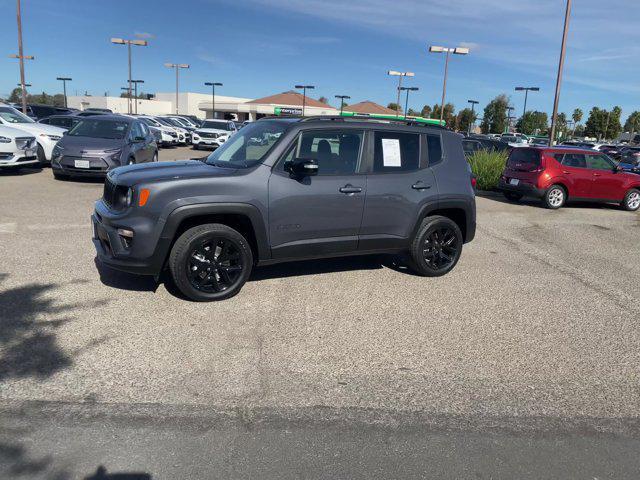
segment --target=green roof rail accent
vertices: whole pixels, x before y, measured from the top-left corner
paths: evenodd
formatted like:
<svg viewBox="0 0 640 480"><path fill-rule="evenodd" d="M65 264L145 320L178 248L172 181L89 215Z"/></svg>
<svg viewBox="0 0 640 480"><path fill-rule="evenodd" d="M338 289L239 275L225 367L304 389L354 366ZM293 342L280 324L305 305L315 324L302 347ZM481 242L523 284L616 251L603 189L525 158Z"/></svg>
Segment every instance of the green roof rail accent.
<svg viewBox="0 0 640 480"><path fill-rule="evenodd" d="M380 114L365 114L350 112L342 112L340 116L351 117L365 117L382 119L387 120L405 120L405 118L403 115L398 116L394 115ZM430 119L422 117L416 116L407 116L406 120L409 120L430 125L434 125L445 126L446 124L445 120L440 121L439 119Z"/></svg>

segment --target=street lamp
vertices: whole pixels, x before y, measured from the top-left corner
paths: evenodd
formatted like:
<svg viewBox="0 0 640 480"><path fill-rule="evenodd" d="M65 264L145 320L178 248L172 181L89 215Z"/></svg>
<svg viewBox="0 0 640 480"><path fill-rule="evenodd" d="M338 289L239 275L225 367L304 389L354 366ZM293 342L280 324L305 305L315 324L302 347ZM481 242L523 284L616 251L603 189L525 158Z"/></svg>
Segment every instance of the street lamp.
<svg viewBox="0 0 640 480"><path fill-rule="evenodd" d="M399 87L399 91L400 90L406 91L406 98L404 116L405 121L407 117L408 102L409 94L410 91L416 91L420 89L417 87Z"/></svg>
<svg viewBox="0 0 640 480"><path fill-rule="evenodd" d="M503 133L510 133L511 124L511 120L514 118L516 118L511 115L511 113L514 109L515 108L511 106L507 106L507 120L508 122L506 131Z"/></svg>
<svg viewBox="0 0 640 480"><path fill-rule="evenodd" d="M133 99L135 106L135 114L137 114L137 107L138 101L137 103L138 97L137 85L141 83L144 83L144 80L131 80L131 81L134 85L134 95Z"/></svg>
<svg viewBox="0 0 640 480"><path fill-rule="evenodd" d="M466 55L470 53L470 49L465 47L453 47L453 48L438 46L429 46L429 53L446 53L445 65L444 70L444 76L442 97L440 117L440 123L442 123L445 103L446 91L448 68L449 57L451 53L459 55Z"/></svg>
<svg viewBox="0 0 640 480"><path fill-rule="evenodd" d="M410 72L402 72L390 70L386 74L393 76L398 76L397 96L396 107L396 116L399 116L400 100L400 94L402 83L402 77L414 77L416 73Z"/></svg>
<svg viewBox="0 0 640 480"><path fill-rule="evenodd" d="M566 6L564 26L563 31L557 77L555 92L553 112L551 122L551 128L549 140L549 146L553 146L555 135L558 106L559 102L564 62L566 50L566 42L571 12L571 0L567 0Z"/></svg>
<svg viewBox="0 0 640 480"><path fill-rule="evenodd" d="M475 105L479 103L478 101L474 100L468 100L466 101L472 105L472 112L471 121L469 124L468 128L467 135L469 135L471 131L472 124L475 124L475 116L474 118L475 112Z"/></svg>
<svg viewBox="0 0 640 480"><path fill-rule="evenodd" d="M111 43L116 44L123 45L127 45L128 49L128 69L129 73L128 80L129 99L128 106L128 113L131 114L132 113L131 102L132 76L131 48L131 45L143 46L147 46L148 42L144 40L133 40L117 38L111 38Z"/></svg>
<svg viewBox="0 0 640 480"><path fill-rule="evenodd" d="M178 97L179 91L179 70L182 68L190 68L190 64L179 64L165 63L164 66L168 68L173 68L175 69L176 77L176 114L179 114L179 101Z"/></svg>
<svg viewBox="0 0 640 480"><path fill-rule="evenodd" d="M515 91L525 91L525 98L523 112L523 118L526 113L526 109L528 96L528 92L531 91L537 92L541 89L538 87L515 87Z"/></svg>
<svg viewBox="0 0 640 480"><path fill-rule="evenodd" d="M65 108L67 108L67 102L66 83L67 81L71 81L73 79L69 77L57 77L56 79L63 82L64 103Z"/></svg>
<svg viewBox="0 0 640 480"><path fill-rule="evenodd" d="M316 87L312 85L295 85L296 90L297 89L303 89L303 98L302 113L302 117L306 116L305 115L306 94L306 90L309 89L313 89Z"/></svg>
<svg viewBox="0 0 640 480"><path fill-rule="evenodd" d="M340 104L340 115L342 115L344 106L344 101L345 99L349 99L352 97L345 95L335 95L335 99L336 98L340 99L341 103Z"/></svg>
<svg viewBox="0 0 640 480"><path fill-rule="evenodd" d="M223 84L219 82L205 82L205 86L211 86L212 88L212 118L215 119L215 87L218 86L223 86Z"/></svg>
<svg viewBox="0 0 640 480"><path fill-rule="evenodd" d="M17 19L18 41L18 54L9 55L9 57L19 59L20 75L20 84L22 92L22 110L25 115L27 114L26 93L25 83L24 64L24 59L34 60L35 56L25 56L23 51L22 34L21 9L21 4L20 0L17 0Z"/></svg>

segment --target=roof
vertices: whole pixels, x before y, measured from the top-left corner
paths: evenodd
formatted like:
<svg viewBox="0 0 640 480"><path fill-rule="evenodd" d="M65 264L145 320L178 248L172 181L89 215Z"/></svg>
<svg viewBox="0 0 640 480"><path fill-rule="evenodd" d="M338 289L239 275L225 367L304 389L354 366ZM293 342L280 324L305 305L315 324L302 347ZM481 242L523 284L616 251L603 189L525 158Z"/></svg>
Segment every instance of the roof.
<svg viewBox="0 0 640 480"><path fill-rule="evenodd" d="M303 106L303 95L294 91L288 91L282 93L269 96L249 101L248 104L265 104L288 105ZM333 107L307 96L305 100L305 106L309 107L332 108Z"/></svg>
<svg viewBox="0 0 640 480"><path fill-rule="evenodd" d="M385 107L369 100L364 101L350 105L344 107L344 111L358 113L377 114L396 115L396 111Z"/></svg>

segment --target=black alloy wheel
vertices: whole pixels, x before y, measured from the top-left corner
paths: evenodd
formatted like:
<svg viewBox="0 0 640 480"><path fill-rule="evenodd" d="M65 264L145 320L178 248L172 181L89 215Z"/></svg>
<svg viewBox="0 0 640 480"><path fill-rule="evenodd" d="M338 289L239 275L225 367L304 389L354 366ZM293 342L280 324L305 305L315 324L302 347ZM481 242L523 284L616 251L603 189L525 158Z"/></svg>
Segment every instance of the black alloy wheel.
<svg viewBox="0 0 640 480"><path fill-rule="evenodd" d="M228 238L207 238L192 249L186 259L186 270L191 285L197 290L207 293L218 293L229 289L237 284L241 279L244 266L240 246Z"/></svg>
<svg viewBox="0 0 640 480"><path fill-rule="evenodd" d="M448 226L443 226L432 231L425 239L423 243L423 257L428 266L436 270L440 270L449 268L455 262L457 251L459 247L456 235L453 229Z"/></svg>
<svg viewBox="0 0 640 480"><path fill-rule="evenodd" d="M444 275L454 268L460 258L464 241L460 227L451 218L437 215L425 218L418 229L410 247L411 265L414 271L421 275L433 277Z"/></svg>

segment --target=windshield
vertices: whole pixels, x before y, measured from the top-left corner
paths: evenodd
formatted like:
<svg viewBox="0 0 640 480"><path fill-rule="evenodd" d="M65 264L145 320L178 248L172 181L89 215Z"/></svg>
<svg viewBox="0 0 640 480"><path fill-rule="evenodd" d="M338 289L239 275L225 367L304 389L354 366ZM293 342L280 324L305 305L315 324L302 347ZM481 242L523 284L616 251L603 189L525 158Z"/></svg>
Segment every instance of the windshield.
<svg viewBox="0 0 640 480"><path fill-rule="evenodd" d="M0 117L4 122L11 123L36 123L32 119L15 109L11 107L0 107Z"/></svg>
<svg viewBox="0 0 640 480"><path fill-rule="evenodd" d="M160 126L160 124L154 120L149 118L141 117L140 120L144 122L146 124L150 126L156 126L154 127Z"/></svg>
<svg viewBox="0 0 640 480"><path fill-rule="evenodd" d="M226 142L207 157L206 163L217 166L232 168L248 168L256 165L262 161L268 152L277 142L288 127L289 123L281 121L260 121L244 128L234 135Z"/></svg>
<svg viewBox="0 0 640 480"><path fill-rule="evenodd" d="M167 126L174 126L174 125L167 121L168 120L163 118L157 117L154 119L161 124Z"/></svg>
<svg viewBox="0 0 640 480"><path fill-rule="evenodd" d="M206 120L202 122L201 128L217 129L220 130L231 131L232 129L231 125L229 122L225 121L214 121Z"/></svg>
<svg viewBox="0 0 640 480"><path fill-rule="evenodd" d="M167 118L163 119L165 120L171 125L177 127L183 128L184 126L177 120L173 118Z"/></svg>
<svg viewBox="0 0 640 480"><path fill-rule="evenodd" d="M68 136L75 136L101 138L112 139L122 139L125 137L128 127L128 123L120 121L86 119L88 120L82 120L68 132Z"/></svg>

